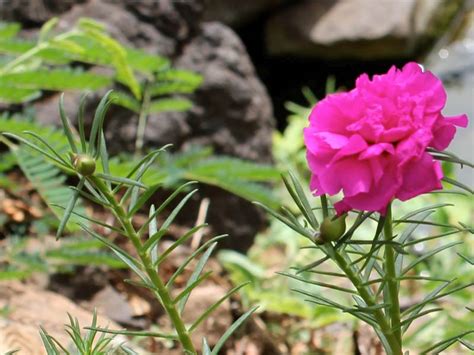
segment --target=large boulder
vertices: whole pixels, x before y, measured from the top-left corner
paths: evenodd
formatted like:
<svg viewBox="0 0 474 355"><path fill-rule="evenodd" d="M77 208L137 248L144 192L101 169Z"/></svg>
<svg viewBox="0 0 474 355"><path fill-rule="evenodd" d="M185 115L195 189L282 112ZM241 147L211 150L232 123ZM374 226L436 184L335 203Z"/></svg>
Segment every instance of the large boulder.
<svg viewBox="0 0 474 355"><path fill-rule="evenodd" d="M307 0L282 10L269 19L266 30L266 41L269 52L274 55L293 55L303 57L314 57L326 59L368 59L407 58L417 54L424 50L443 34L451 21L462 7L463 0L381 0L377 1L357 0L327 0L315 1Z"/></svg>
<svg viewBox="0 0 474 355"><path fill-rule="evenodd" d="M257 0L247 1L243 7L242 4L242 0L207 0L207 6L204 15L204 20L218 21L234 27L240 27L255 19L260 15L269 11L287 1L289 0Z"/></svg>
<svg viewBox="0 0 474 355"><path fill-rule="evenodd" d="M230 155L259 162L271 163L271 136L274 125L272 105L266 90L258 78L244 46L236 34L225 25L214 22L201 22L204 1L144 0L140 1L86 0L64 8L59 17L59 26L67 30L79 17L91 17L105 23L111 34L124 43L142 48L148 52L168 56L176 67L195 71L203 75L204 83L191 98L195 106L188 112L149 115L144 142L147 147L158 147L172 142L174 150L182 150L194 145L211 146L216 153ZM215 188L204 188L202 193L211 200L208 216L215 232L231 234L226 246L242 250L250 246L255 233L265 225L264 215L248 202ZM138 118L132 112L114 107L107 117L106 128L109 149L114 153L133 150ZM37 120L49 124L60 124L57 108L58 95L53 95L36 104ZM66 94L66 110L71 118L76 115L79 93ZM92 116L91 111L96 105L101 93L91 95L86 111ZM23 21L21 17L14 16L9 19ZM43 4L44 0L31 0ZM11 10L12 15L19 11Z"/></svg>

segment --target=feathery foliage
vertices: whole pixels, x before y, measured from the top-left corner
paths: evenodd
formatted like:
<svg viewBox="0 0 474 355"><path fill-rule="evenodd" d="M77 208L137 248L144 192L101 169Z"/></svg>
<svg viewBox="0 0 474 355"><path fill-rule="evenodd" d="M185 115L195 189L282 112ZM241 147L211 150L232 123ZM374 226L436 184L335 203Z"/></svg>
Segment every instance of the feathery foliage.
<svg viewBox="0 0 474 355"><path fill-rule="evenodd" d="M114 231L128 238L134 249L134 256L81 221L77 223L81 229L106 247L141 280L138 285L150 290L163 307L174 327L174 333L112 330L97 327L94 320L84 343L84 338L76 331L79 327L76 321L71 321L72 338L77 349L82 353L84 348L91 352L94 336L97 332L128 335L162 338L179 341L186 354L198 354L190 336L202 322L206 320L220 305L234 295L245 283L233 288L189 324L185 324L182 314L186 309L186 303L192 291L207 279L211 272L204 272L205 266L217 242L225 236L217 236L200 245L182 264L168 280L163 280L158 271L167 258L172 257L175 250L189 240L203 225L198 225L185 233L160 253L157 246L183 208L197 190L188 190L193 183L186 183L178 188L158 206L150 206L149 217L138 229L133 222L134 215L151 197L159 186L147 186L142 179L158 155L163 153L164 149L159 149L148 154L127 172L125 177L114 175L108 157L103 130L103 121L112 96L109 91L99 103L88 140L80 133L80 142L77 142L68 119L63 113L62 100L60 106L64 134L68 145L68 152L57 150L37 135L32 135L33 139L29 140L12 133L2 133L9 139L14 139L46 157L61 170L73 172L80 181L73 190L74 196L61 206L63 214L56 236L60 237L66 225L75 217L82 216L76 209L79 195L111 211L115 219L115 223L111 225L84 216L85 220ZM225 341L256 309L253 308L239 318L228 330L217 343L211 353L217 354ZM48 353L56 354L60 345L42 329L41 335ZM188 279L186 287L176 295L176 281L184 277L185 268L194 264L194 271ZM170 206L175 206L160 226L158 223L158 217ZM107 343L100 337L98 344ZM83 133L83 127L78 128Z"/></svg>

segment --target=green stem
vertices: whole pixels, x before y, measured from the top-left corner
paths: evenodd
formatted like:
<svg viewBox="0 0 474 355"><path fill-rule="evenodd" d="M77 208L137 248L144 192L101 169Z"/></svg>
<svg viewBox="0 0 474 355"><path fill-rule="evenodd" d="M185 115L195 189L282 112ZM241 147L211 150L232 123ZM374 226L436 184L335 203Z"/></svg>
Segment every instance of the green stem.
<svg viewBox="0 0 474 355"><path fill-rule="evenodd" d="M137 134L135 144L135 155L138 155L142 153L142 149L144 144L144 137L146 129L147 120L149 108L150 100L151 99L147 84L145 84L144 89L143 95L143 99L141 105L139 116L137 130Z"/></svg>
<svg viewBox="0 0 474 355"><path fill-rule="evenodd" d="M359 295L364 301L369 308L378 305L370 288L364 284L363 280L359 277L360 271L353 265L351 266L350 259L344 251L334 249L334 260L349 279L357 290ZM390 348L386 349L388 354L395 355L399 355L401 352L400 346L398 340L392 331L390 326L381 309L373 309L373 315L375 319L386 339Z"/></svg>
<svg viewBox="0 0 474 355"><path fill-rule="evenodd" d="M327 198L328 197L324 194L320 196L320 198L322 209L323 219L327 218L329 214Z"/></svg>
<svg viewBox="0 0 474 355"><path fill-rule="evenodd" d="M120 204L116 200L108 187L101 179L91 175L90 180L104 196L110 204L113 211L125 230L127 235L134 246L143 265L145 271L155 288L158 296L178 335L179 340L184 349L186 354L198 354L193 344L188 331L180 314L176 308L171 296L168 290L159 276L148 253L142 251L142 245L139 234L135 231L131 219Z"/></svg>
<svg viewBox="0 0 474 355"><path fill-rule="evenodd" d="M400 308L398 291L399 291L396 271L395 268L395 256L393 246L391 243L387 243L385 246L385 256L384 261L385 277L387 281L387 287L383 290L385 298L389 300L391 305L389 309L389 313L391 325L398 342L401 348L402 340L400 322ZM392 215L391 205L389 204L386 212L384 228L384 238L387 242L391 242L393 238Z"/></svg>

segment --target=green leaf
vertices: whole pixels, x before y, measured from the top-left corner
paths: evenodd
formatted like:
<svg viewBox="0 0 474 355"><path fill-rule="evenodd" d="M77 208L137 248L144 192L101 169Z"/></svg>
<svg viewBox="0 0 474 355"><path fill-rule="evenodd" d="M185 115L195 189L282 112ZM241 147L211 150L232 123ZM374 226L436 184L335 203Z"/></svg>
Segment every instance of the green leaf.
<svg viewBox="0 0 474 355"><path fill-rule="evenodd" d="M401 275L404 275L413 268L420 263L436 254L441 252L452 247L464 243L461 241L457 242L454 242L444 245L424 254L413 261L407 266L402 270Z"/></svg>
<svg viewBox="0 0 474 355"><path fill-rule="evenodd" d="M15 37L20 30L21 28L21 24L16 22L0 22L0 39L6 39L10 38Z"/></svg>
<svg viewBox="0 0 474 355"><path fill-rule="evenodd" d="M202 76L190 71L171 69L159 72L156 76L156 82L149 86L150 96L175 94L180 93L191 93L201 85L203 79Z"/></svg>
<svg viewBox="0 0 474 355"><path fill-rule="evenodd" d="M140 182L136 181L132 179L124 178L105 174L101 173L94 174L99 178L109 181L115 184L119 184L133 186L146 189L148 187L147 186Z"/></svg>
<svg viewBox="0 0 474 355"><path fill-rule="evenodd" d="M110 59L117 72L117 79L129 87L136 99L141 99L141 95L142 95L140 86L135 76L131 67L127 61L127 53L124 47L118 42L109 36L99 30L88 27L84 31L100 44L110 55Z"/></svg>
<svg viewBox="0 0 474 355"><path fill-rule="evenodd" d="M87 96L87 93L85 93L81 95L78 112L77 118L79 133L81 145L81 151L84 155L87 151L87 143L85 134L85 130L84 115Z"/></svg>
<svg viewBox="0 0 474 355"><path fill-rule="evenodd" d="M202 342L202 351L203 355L212 355L211 352L211 350L205 337L204 339L203 337Z"/></svg>
<svg viewBox="0 0 474 355"><path fill-rule="evenodd" d="M183 184L174 190L172 194L160 205L153 214L149 216L148 220L143 224L139 230L139 234L143 233L143 231L147 228L148 224L168 206L178 195L191 185L195 184L197 182L193 181L191 181L184 184ZM182 208L184 204L180 206L180 210ZM161 229L166 229L162 225ZM189 195L188 199L191 197ZM186 200L184 203L186 203L187 199ZM195 193L194 191L193 194Z"/></svg>
<svg viewBox="0 0 474 355"><path fill-rule="evenodd" d="M135 331L123 329L124 330L112 330L107 328L95 327L85 327L85 329L98 331L98 332L110 334L122 335L134 337L148 337L155 338L170 339L172 340L177 339L177 335L158 332L144 331Z"/></svg>
<svg viewBox="0 0 474 355"><path fill-rule="evenodd" d="M178 309L180 313L182 313L192 290L203 281L210 275L210 273L200 278L200 275L204 268L208 260L214 249L217 245L217 243L213 243L209 248L204 254L199 261L196 266L193 272L187 282L185 290L182 291L181 294L176 297L175 302L179 301L178 305Z"/></svg>
<svg viewBox="0 0 474 355"><path fill-rule="evenodd" d="M151 101L148 110L148 114L154 113L167 112L172 111L174 112L179 111L186 111L190 109L193 105L191 101L186 99L180 98L169 98L165 99L160 99Z"/></svg>
<svg viewBox="0 0 474 355"><path fill-rule="evenodd" d="M132 111L136 113L139 113L140 109L140 102L133 97L125 93L121 92L115 91L112 96L114 100L114 104L118 105Z"/></svg>
<svg viewBox="0 0 474 355"><path fill-rule="evenodd" d="M203 251L207 250L208 247L214 243L228 236L229 235L221 235L214 237L209 240L203 244L198 248L189 256L186 258L184 262L183 262L169 279L166 284L166 287L169 288L174 282L178 276L182 274L182 273L189 264L191 261L195 259L197 255L201 254Z"/></svg>
<svg viewBox="0 0 474 355"><path fill-rule="evenodd" d="M133 216L154 194L158 189L161 185L157 184L148 188L141 194L139 198L133 205L128 213L129 216Z"/></svg>
<svg viewBox="0 0 474 355"><path fill-rule="evenodd" d="M45 41L49 39L50 33L57 25L59 21L58 17L54 17L50 19L45 23L44 23L40 30L38 42L40 43Z"/></svg>
<svg viewBox="0 0 474 355"><path fill-rule="evenodd" d="M113 91L109 90L101 99L95 113L93 121L89 138L89 146L88 155L94 155L98 147L96 147L96 140L99 140L102 129L105 116L109 107L113 101L111 97Z"/></svg>
<svg viewBox="0 0 474 355"><path fill-rule="evenodd" d="M133 271L139 276L146 285L150 284L148 278L142 270L142 267L139 261L134 258L125 251L107 239L103 237L97 233L93 231L84 225L80 223L79 224L84 231L94 238L97 239L114 252L119 258L121 260Z"/></svg>
<svg viewBox="0 0 474 355"><path fill-rule="evenodd" d="M62 127L67 139L68 139L70 149L75 153L79 153L78 152L75 142L75 139L73 134L71 128L70 122L65 111L64 104L64 92L60 97L59 106L60 116L62 124Z"/></svg>
<svg viewBox="0 0 474 355"><path fill-rule="evenodd" d="M336 290L347 293L353 294L357 294L357 291L332 284L326 283L321 282L312 280L288 273L278 272L279 275L285 276L304 283L318 286L322 287Z"/></svg>
<svg viewBox="0 0 474 355"><path fill-rule="evenodd" d="M231 335L258 309L258 306L256 306L251 309L238 318L226 331L221 337L214 347L211 353L213 355L218 355L222 347Z"/></svg>
<svg viewBox="0 0 474 355"><path fill-rule="evenodd" d="M38 69L33 71L25 71L3 74L0 77L0 87L2 91L10 89L20 89L33 91L44 90L64 91L65 90L97 90L111 84L111 78L97 74L85 72L78 70L52 69Z"/></svg>
<svg viewBox="0 0 474 355"><path fill-rule="evenodd" d="M248 284L248 282L247 282L233 288L229 291L222 297L216 302L202 313L192 324L187 331L191 332L195 330L204 320L208 318L211 313L220 306L223 302L229 298L239 290Z"/></svg>
<svg viewBox="0 0 474 355"><path fill-rule="evenodd" d="M65 206L76 197L73 191L66 187L65 183L66 177L55 167L46 161L40 156L33 154L24 148L21 147L13 151L21 169L33 186L50 208L53 213L61 220L65 217L65 210L56 206ZM67 229L71 231L76 230L75 224L80 220L77 216L71 215L66 224ZM81 199L77 199L75 206L76 212L84 215L88 215Z"/></svg>
<svg viewBox="0 0 474 355"><path fill-rule="evenodd" d="M469 187L466 185L456 180L452 179L448 177L443 177L442 180L450 184L460 188L463 190L464 190L471 194L474 194L474 190Z"/></svg>
<svg viewBox="0 0 474 355"><path fill-rule="evenodd" d="M198 229L200 229L205 225L198 225L187 232L177 240L160 255L156 261L154 265L155 267L159 266L161 262L163 262L170 253L176 249L176 248L184 243L196 233ZM157 242L156 238L151 239L151 238L147 240L147 244L149 241L150 247L154 247L154 246ZM146 248L145 244L143 247ZM150 244L153 243L155 244Z"/></svg>
<svg viewBox="0 0 474 355"><path fill-rule="evenodd" d="M294 174L290 170L289 175L291 179L292 185L285 176L282 176L285 185L288 191L292 197L294 202L296 203L301 212L314 230L318 230L319 224L312 210L300 184L298 180Z"/></svg>
<svg viewBox="0 0 474 355"><path fill-rule="evenodd" d="M76 204L79 197L79 195L78 191L74 191L72 197L69 201L64 211L64 213L59 225L58 230L57 228L56 238L59 239L63 232L66 227L67 223L71 216L74 208ZM84 185L85 179L85 178L81 178L77 187L77 190L81 191Z"/></svg>
<svg viewBox="0 0 474 355"><path fill-rule="evenodd" d="M40 90L30 89L16 88L6 85L2 84L0 79L0 103L10 104L14 104L25 103L37 99L41 94Z"/></svg>
<svg viewBox="0 0 474 355"><path fill-rule="evenodd" d="M466 335L474 333L474 330L468 330L468 331L458 334L447 339L445 339L435 344L421 352L420 355L431 354L438 354L440 353L448 347Z"/></svg>

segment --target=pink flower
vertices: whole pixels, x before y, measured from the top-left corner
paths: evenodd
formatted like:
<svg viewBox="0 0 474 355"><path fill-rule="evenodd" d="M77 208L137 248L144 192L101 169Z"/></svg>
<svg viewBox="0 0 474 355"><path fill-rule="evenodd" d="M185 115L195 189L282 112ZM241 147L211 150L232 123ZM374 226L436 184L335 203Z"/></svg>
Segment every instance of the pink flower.
<svg viewBox="0 0 474 355"><path fill-rule="evenodd" d="M334 195L342 190L345 197L334 205L338 214L355 209L385 213L386 206L395 198L404 201L424 193L443 188L440 181L443 175L439 162L425 151L428 146L442 151L449 145L456 132L455 126L467 127L467 115L444 117L441 113L446 101L446 93L440 80L430 72L423 72L417 63L407 63L401 71L393 67L384 75L375 75L371 81L366 73L357 78L355 89L348 92L329 95L314 107L309 118L310 124L304 131L304 138L307 149L307 160L312 173L310 187L313 193L317 196L324 194Z"/></svg>

